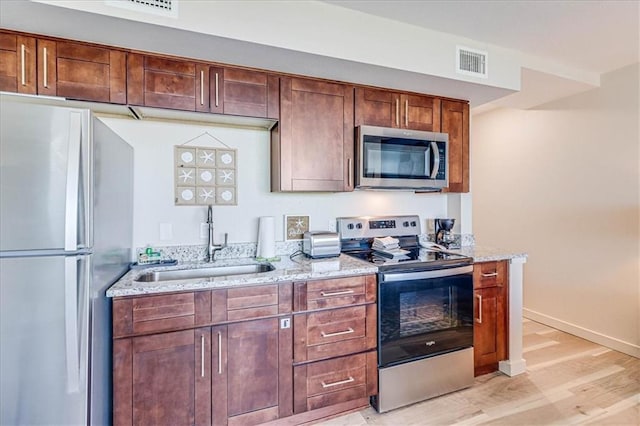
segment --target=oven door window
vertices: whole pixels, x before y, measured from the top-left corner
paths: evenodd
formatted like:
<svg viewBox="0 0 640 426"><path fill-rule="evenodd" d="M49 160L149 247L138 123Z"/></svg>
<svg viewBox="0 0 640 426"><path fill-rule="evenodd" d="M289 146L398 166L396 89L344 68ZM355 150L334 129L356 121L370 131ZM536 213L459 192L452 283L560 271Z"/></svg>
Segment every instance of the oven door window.
<svg viewBox="0 0 640 426"><path fill-rule="evenodd" d="M372 136L365 135L363 142L363 177L370 178L415 179L431 179L431 173L434 155L433 155L430 141Z"/></svg>
<svg viewBox="0 0 640 426"><path fill-rule="evenodd" d="M471 273L449 277L419 280L401 281L380 284L378 305L379 313L379 366L388 366L473 346L473 286Z"/></svg>

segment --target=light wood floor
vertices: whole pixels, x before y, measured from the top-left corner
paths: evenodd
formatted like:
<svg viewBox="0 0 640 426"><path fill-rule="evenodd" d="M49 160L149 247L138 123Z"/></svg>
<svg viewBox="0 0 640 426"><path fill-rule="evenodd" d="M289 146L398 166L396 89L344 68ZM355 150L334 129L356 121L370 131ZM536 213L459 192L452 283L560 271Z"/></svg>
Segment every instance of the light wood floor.
<svg viewBox="0 0 640 426"><path fill-rule="evenodd" d="M501 373L493 373L476 378L475 384L470 388L382 414L371 408L323 422L321 426L350 426L373 425L403 426L416 425L571 425L578 424L601 425L640 425L640 360L535 322L524 319L524 357L527 363L527 372L511 378Z"/></svg>

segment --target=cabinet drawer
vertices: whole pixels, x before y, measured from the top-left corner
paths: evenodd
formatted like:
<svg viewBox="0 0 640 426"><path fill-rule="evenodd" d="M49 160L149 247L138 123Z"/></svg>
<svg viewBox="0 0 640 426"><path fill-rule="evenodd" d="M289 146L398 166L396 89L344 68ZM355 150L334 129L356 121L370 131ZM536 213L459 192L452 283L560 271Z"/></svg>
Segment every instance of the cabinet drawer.
<svg viewBox="0 0 640 426"><path fill-rule="evenodd" d="M313 281L305 283L297 283L295 289L294 310L298 311L331 308L374 302L376 298L376 278L372 275Z"/></svg>
<svg viewBox="0 0 640 426"><path fill-rule="evenodd" d="M489 262L476 263L474 266L474 289L499 286L503 286L507 281L507 277L506 275L508 270L507 261L493 261Z"/></svg>
<svg viewBox="0 0 640 426"><path fill-rule="evenodd" d="M113 331L114 337L136 334L143 334L191 327L195 326L195 314L196 306L194 293L188 293L148 296L132 298L115 299L113 303Z"/></svg>
<svg viewBox="0 0 640 426"><path fill-rule="evenodd" d="M354 399L364 398L377 393L377 376L375 351L341 357L307 364L294 367L294 412L298 413L319 408Z"/></svg>
<svg viewBox="0 0 640 426"><path fill-rule="evenodd" d="M376 347L376 313L375 304L328 310L294 316L294 362L300 362L323 359L372 349Z"/></svg>
<svg viewBox="0 0 640 426"><path fill-rule="evenodd" d="M263 285L250 287L234 288L223 290L215 290L211 291L211 318L213 323L251 319L272 316L291 312L291 283L279 283L281 284Z"/></svg>

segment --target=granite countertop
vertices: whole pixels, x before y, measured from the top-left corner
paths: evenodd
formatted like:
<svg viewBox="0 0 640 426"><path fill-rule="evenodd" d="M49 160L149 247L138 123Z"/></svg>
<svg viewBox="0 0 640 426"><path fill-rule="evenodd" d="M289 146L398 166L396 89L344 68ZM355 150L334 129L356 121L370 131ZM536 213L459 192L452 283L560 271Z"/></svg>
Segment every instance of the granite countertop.
<svg viewBox="0 0 640 426"><path fill-rule="evenodd" d="M451 250L473 258L475 262L481 262L505 260L509 260L518 258L522 258L526 260L528 254L524 253L511 252L496 248L475 245L473 246L464 246L458 250Z"/></svg>
<svg viewBox="0 0 640 426"><path fill-rule="evenodd" d="M202 278L172 280L152 282L139 282L134 280L142 273L157 271L164 271L238 265L266 263L257 261L253 258L245 258L218 260L211 263L201 262L185 262L171 267L153 267L141 269L132 269L111 287L107 290L106 297L118 297L181 291L189 291L273 283L289 281L300 281L314 279L321 279L377 273L377 267L373 265L346 255L341 255L333 258L311 260L301 256L295 257L293 261L287 256L283 256L280 261L270 263L275 267L274 271L251 274Z"/></svg>
<svg viewBox="0 0 640 426"><path fill-rule="evenodd" d="M191 269L265 263L257 261L253 258L242 258L218 260L212 263L207 263L202 261L188 262L182 262L175 266L153 267L141 269L132 269L111 287L107 291L106 296L111 297L131 296L180 291L189 291L294 281L333 278L377 273L377 267L367 262L343 254L335 258L311 260L302 256L295 257L293 261L287 256L282 256L280 261L270 263L276 268L271 272L202 278L168 280L153 282L139 282L134 280L141 274L147 272ZM475 245L477 246L463 246L460 250L450 250L471 257L477 262L505 260L520 258L526 259L527 255L523 253L511 253L503 250Z"/></svg>

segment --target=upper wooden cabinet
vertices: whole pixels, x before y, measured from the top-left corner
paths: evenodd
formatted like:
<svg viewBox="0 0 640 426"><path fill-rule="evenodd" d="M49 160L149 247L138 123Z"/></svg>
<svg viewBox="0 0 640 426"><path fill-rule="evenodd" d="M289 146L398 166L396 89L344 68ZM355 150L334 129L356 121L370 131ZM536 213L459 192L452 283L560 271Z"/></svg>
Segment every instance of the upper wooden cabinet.
<svg viewBox="0 0 640 426"><path fill-rule="evenodd" d="M130 54L128 59L127 72L127 98L129 104L156 107L194 111L209 111L209 66L189 61L177 60L160 57Z"/></svg>
<svg viewBox="0 0 640 426"><path fill-rule="evenodd" d="M0 32L0 90L22 93L64 97L72 99L112 103L126 103L126 52L88 44L35 38Z"/></svg>
<svg viewBox="0 0 640 426"><path fill-rule="evenodd" d="M137 105L194 111L267 118L278 118L278 78L263 72L230 67L221 67L185 60L135 54L130 54L127 67L128 81L128 103Z"/></svg>
<svg viewBox="0 0 640 426"><path fill-rule="evenodd" d="M440 131L440 99L429 96L397 92L380 89L357 87L355 91L355 126L366 125L428 131Z"/></svg>
<svg viewBox="0 0 640 426"><path fill-rule="evenodd" d="M353 86L301 78L281 77L280 82L280 112L279 123L272 130L271 160L272 164L272 191L353 191L354 109Z"/></svg>
<svg viewBox="0 0 640 426"><path fill-rule="evenodd" d="M449 185L446 192L469 192L469 103L461 101L442 100L441 127L440 131L449 135Z"/></svg>

